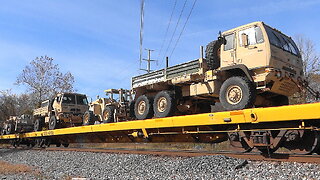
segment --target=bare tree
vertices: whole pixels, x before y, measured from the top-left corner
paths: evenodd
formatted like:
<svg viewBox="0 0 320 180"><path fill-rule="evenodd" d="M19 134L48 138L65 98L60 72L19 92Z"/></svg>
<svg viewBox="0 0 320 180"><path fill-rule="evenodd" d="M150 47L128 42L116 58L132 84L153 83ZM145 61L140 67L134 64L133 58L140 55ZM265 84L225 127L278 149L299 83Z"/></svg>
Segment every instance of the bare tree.
<svg viewBox="0 0 320 180"><path fill-rule="evenodd" d="M69 72L63 74L60 70L57 64L53 64L53 58L46 56L41 56L31 61L30 64L25 67L22 72L17 78L16 83L18 85L26 85L28 88L28 92L36 96L36 101L39 102L52 97L59 92L70 92L74 91L73 87L74 81L74 76Z"/></svg>
<svg viewBox="0 0 320 180"><path fill-rule="evenodd" d="M295 38L295 40L301 54L302 59L303 61L303 65L304 75L307 81L309 81L312 75L315 74L319 74L320 72L320 58L318 54L316 53L315 46L312 40L302 35L297 35Z"/></svg>
<svg viewBox="0 0 320 180"><path fill-rule="evenodd" d="M298 35L296 36L295 37L295 41L297 45L301 55L303 62L303 64L304 76L306 80L311 88L317 91L320 91L319 85L320 81L320 58L319 54L315 51L315 46L312 40L308 38L303 35ZM295 103L314 102L315 98L309 93L305 90L293 96L293 98Z"/></svg>
<svg viewBox="0 0 320 180"><path fill-rule="evenodd" d="M0 121L3 121L9 118L9 116L16 115L16 108L17 100L16 96L12 94L10 90L3 90L5 91L0 91Z"/></svg>
<svg viewBox="0 0 320 180"><path fill-rule="evenodd" d="M19 116L23 114L27 114L32 115L33 109L35 106L35 102L34 102L32 94L24 94L16 95L18 94L13 94L11 90L4 90L0 91L0 121L3 121L9 118L9 116Z"/></svg>

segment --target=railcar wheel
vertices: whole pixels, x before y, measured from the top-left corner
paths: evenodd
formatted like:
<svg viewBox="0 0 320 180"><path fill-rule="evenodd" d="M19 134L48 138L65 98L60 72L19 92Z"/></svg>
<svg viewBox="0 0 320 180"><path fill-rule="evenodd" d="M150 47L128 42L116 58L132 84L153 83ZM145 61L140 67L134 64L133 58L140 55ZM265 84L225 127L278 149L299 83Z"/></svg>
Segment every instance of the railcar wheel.
<svg viewBox="0 0 320 180"><path fill-rule="evenodd" d="M140 120L147 119L147 118L151 118L153 115L152 102L152 98L145 96L147 95L143 95L139 97L138 97L136 101L135 100L135 105L134 109L136 118Z"/></svg>
<svg viewBox="0 0 320 180"><path fill-rule="evenodd" d="M64 143L62 144L64 148L65 146L66 148L69 147L69 143Z"/></svg>
<svg viewBox="0 0 320 180"><path fill-rule="evenodd" d="M286 135L289 141L286 141L283 146L289 150L290 150L291 153L295 154L306 155L310 154L317 153L319 154L320 148L320 135L318 131L306 130L299 130L295 131L288 131Z"/></svg>
<svg viewBox="0 0 320 180"><path fill-rule="evenodd" d="M175 108L175 103L173 95L174 94L168 91L161 91L155 96L153 106L155 117L157 117L159 118L171 116L174 112Z"/></svg>
<svg viewBox="0 0 320 180"><path fill-rule="evenodd" d="M252 140L254 143L255 144L264 144L261 146L256 146L257 149L263 154L269 154L269 155L277 151L279 148L280 147L282 138L285 133L285 131L273 130L268 130L264 131L255 131L251 132Z"/></svg>
<svg viewBox="0 0 320 180"><path fill-rule="evenodd" d="M231 132L233 133L228 133L228 138L231 146L233 150L237 151L238 152L248 152L252 151L253 148L250 147L245 140L246 137L241 137L239 133L237 132Z"/></svg>

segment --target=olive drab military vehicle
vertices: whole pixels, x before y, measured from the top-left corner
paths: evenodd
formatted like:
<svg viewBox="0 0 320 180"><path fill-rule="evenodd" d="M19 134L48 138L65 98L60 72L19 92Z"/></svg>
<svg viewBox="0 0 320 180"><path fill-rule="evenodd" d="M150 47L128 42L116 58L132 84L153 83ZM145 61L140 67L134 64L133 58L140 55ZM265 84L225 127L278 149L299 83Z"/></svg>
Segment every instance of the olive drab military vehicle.
<svg viewBox="0 0 320 180"><path fill-rule="evenodd" d="M96 123L94 122L106 123L117 122L125 120L129 120L132 119L133 115L133 101L132 94L130 90L122 89L109 89L104 91L105 92L107 97L105 98L99 98L99 97L94 101L90 103L90 107L88 111L84 114L83 120L83 124L86 125L90 125Z"/></svg>
<svg viewBox="0 0 320 180"><path fill-rule="evenodd" d="M298 85L302 83L303 79L303 68L301 56L297 47L293 40L281 32L269 26L262 22L254 22L220 33L219 39L208 44L206 48L205 57L203 57L203 50L201 50L201 57L198 59L138 76L132 77L132 88L135 93L135 104L134 108L136 119L144 119L154 117L163 117L181 114L190 114L204 112L210 112L210 106L219 104L225 110L236 110L254 107L276 106L288 104L288 97L299 90Z"/></svg>
<svg viewBox="0 0 320 180"><path fill-rule="evenodd" d="M34 130L39 131L45 128L54 129L73 126L82 125L83 118L82 120L83 115L89 108L87 99L86 95L82 94L72 93L61 93L56 95L55 99L43 101L40 108L34 110L34 113L33 113L35 121L34 124Z"/></svg>

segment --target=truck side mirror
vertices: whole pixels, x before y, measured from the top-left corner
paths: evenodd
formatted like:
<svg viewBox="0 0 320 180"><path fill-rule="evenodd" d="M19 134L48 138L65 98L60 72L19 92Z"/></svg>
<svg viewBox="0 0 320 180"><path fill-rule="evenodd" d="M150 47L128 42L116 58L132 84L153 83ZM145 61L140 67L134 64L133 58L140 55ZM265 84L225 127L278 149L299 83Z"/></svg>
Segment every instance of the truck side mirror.
<svg viewBox="0 0 320 180"><path fill-rule="evenodd" d="M248 40L248 34L247 36L244 32L243 34L241 34L242 43L245 47L249 45Z"/></svg>
<svg viewBox="0 0 320 180"><path fill-rule="evenodd" d="M227 41L226 40L223 36L219 36L221 37L218 37L218 42L219 40L222 44L226 45Z"/></svg>

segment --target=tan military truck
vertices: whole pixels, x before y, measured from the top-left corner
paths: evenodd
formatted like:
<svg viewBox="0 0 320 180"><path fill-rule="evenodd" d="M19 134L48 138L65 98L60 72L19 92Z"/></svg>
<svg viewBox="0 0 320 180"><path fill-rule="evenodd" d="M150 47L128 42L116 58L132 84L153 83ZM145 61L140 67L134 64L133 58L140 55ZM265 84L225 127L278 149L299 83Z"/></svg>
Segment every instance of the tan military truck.
<svg viewBox="0 0 320 180"><path fill-rule="evenodd" d="M82 125L83 118L82 120L83 115L89 108L87 99L86 95L82 94L72 93L58 93L54 99L50 100L43 101L40 108L34 110L34 113L33 113L35 121L34 124L34 131L40 131L44 128L54 129L73 126Z"/></svg>
<svg viewBox="0 0 320 180"><path fill-rule="evenodd" d="M20 116L11 116L3 123L1 135L6 135L16 133L22 133L29 132L33 131L33 119L30 115L26 114L24 114Z"/></svg>
<svg viewBox="0 0 320 180"><path fill-rule="evenodd" d="M133 115L133 114L132 110L130 113L130 106L131 104L131 109L133 109L132 99L133 101L132 95L130 90L122 89L109 89L104 91L106 94L106 98L99 98L99 97L94 101L90 103L90 107L88 111L84 114L83 120L83 124L86 125L90 125L95 123L96 121L102 123L107 123L123 121L132 119Z"/></svg>
<svg viewBox="0 0 320 180"><path fill-rule="evenodd" d="M299 90L297 85L302 83L303 77L302 60L298 49L293 40L288 36L262 22L254 22L220 33L219 39L208 44L206 48L205 59L201 50L201 57L195 60L138 76L132 77L132 88L135 92L135 104L134 108L136 119L144 119L154 117L164 117L179 114L189 114L203 112L210 112L209 107L220 102L224 110L236 110L254 107L275 106L288 104L288 97Z"/></svg>

